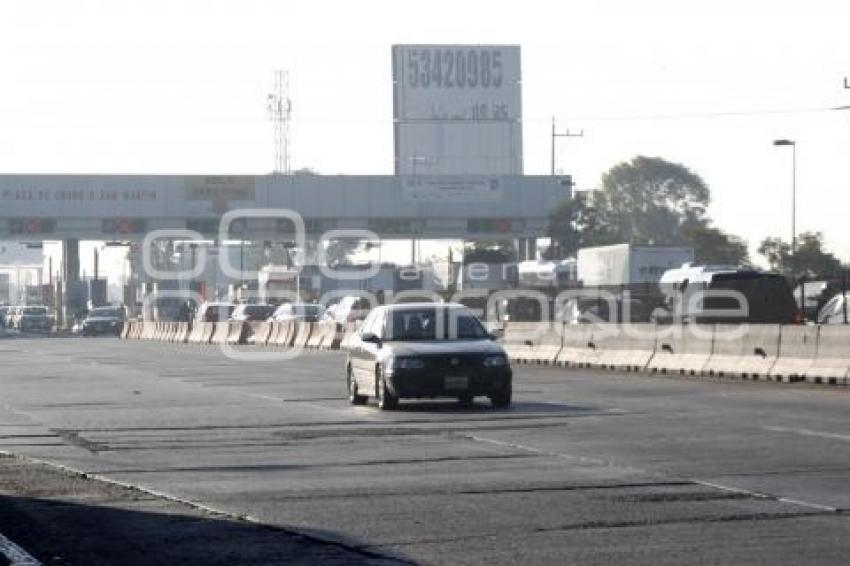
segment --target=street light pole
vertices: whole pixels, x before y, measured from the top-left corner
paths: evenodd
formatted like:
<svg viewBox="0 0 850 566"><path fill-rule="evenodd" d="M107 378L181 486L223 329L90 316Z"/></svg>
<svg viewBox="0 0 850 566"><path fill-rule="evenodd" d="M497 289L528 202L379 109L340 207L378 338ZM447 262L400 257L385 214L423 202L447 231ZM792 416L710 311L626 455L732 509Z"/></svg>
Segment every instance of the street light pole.
<svg viewBox="0 0 850 566"><path fill-rule="evenodd" d="M796 251L796 169L796 143L794 140L784 139L778 139L773 142L773 146L790 146L792 149L792 208L791 229L792 233L791 242L791 246L792 258Z"/></svg>

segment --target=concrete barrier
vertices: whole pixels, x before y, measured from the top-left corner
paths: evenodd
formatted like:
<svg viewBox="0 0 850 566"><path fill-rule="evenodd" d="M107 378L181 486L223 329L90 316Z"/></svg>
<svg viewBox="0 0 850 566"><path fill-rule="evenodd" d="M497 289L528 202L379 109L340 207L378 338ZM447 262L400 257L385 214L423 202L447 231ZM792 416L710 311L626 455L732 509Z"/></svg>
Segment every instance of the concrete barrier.
<svg viewBox="0 0 850 566"><path fill-rule="evenodd" d="M227 323L229 327L228 334L225 342L230 345L246 344L249 328L247 323L240 321L231 321Z"/></svg>
<svg viewBox="0 0 850 566"><path fill-rule="evenodd" d="M773 324L752 324L746 325L718 324L714 328L712 352L703 372L713 376L731 376L754 379L766 378L778 358L780 343L780 326Z"/></svg>
<svg viewBox="0 0 850 566"><path fill-rule="evenodd" d="M311 327L310 334L306 343L305 346L311 349L319 349L324 339L325 331L326 329L324 324L320 322L316 322L314 323L309 323Z"/></svg>
<svg viewBox="0 0 850 566"><path fill-rule="evenodd" d="M300 321L296 321L293 326L295 326L294 339L291 343L292 347L305 349L312 333L315 323Z"/></svg>
<svg viewBox="0 0 850 566"><path fill-rule="evenodd" d="M249 342L259 346L264 346L268 343L272 328L272 322L264 321L257 322L249 322L249 336L247 340Z"/></svg>
<svg viewBox="0 0 850 566"><path fill-rule="evenodd" d="M131 339L137 340L141 340L144 328L144 325L142 321L135 321L132 333Z"/></svg>
<svg viewBox="0 0 850 566"><path fill-rule="evenodd" d="M811 325L790 325L781 327L780 338L779 355L769 374L771 379L782 382L795 382L804 380L814 361L817 351L818 327Z"/></svg>
<svg viewBox="0 0 850 566"><path fill-rule="evenodd" d="M188 338L189 332L189 323L185 322L177 323L175 334L172 340L176 343L186 343Z"/></svg>
<svg viewBox="0 0 850 566"><path fill-rule="evenodd" d="M542 336L545 332L545 323L535 322L510 322L505 324L505 333L503 339L502 344L507 354L512 361L520 363L535 362L533 354L535 348L535 344L540 342Z"/></svg>
<svg viewBox="0 0 850 566"><path fill-rule="evenodd" d="M221 345L226 344L230 331L230 326L229 322L217 322L213 323L214 328L209 343L216 345Z"/></svg>
<svg viewBox="0 0 850 566"><path fill-rule="evenodd" d="M144 340L149 341L154 339L154 336L157 330L157 323L150 321L144 321L143 324L143 330L141 335L141 339Z"/></svg>
<svg viewBox="0 0 850 566"><path fill-rule="evenodd" d="M555 360L556 365L568 367L588 367L597 361L598 354L592 342L592 338L593 326L586 324L566 324L561 328L562 340L562 346Z"/></svg>
<svg viewBox="0 0 850 566"><path fill-rule="evenodd" d="M554 364L557 357L562 347L562 333L563 325L560 321L550 323L541 323L543 327L542 333L538 340L533 341L533 346L527 361L542 364L549 365Z"/></svg>
<svg viewBox="0 0 850 566"><path fill-rule="evenodd" d="M713 344L713 327L706 325L673 325L658 327L657 342L655 352L647 367L649 371L661 373L675 373L685 375L701 375L711 357Z"/></svg>
<svg viewBox="0 0 850 566"><path fill-rule="evenodd" d="M342 326L333 321L328 323L330 326L322 346L323 348L333 350L338 350L342 341L344 333Z"/></svg>
<svg viewBox="0 0 850 566"><path fill-rule="evenodd" d="M288 347L291 343L294 333L294 323L291 321L283 321L281 322L275 322L268 344L283 347Z"/></svg>
<svg viewBox="0 0 850 566"><path fill-rule="evenodd" d="M850 327L842 325L821 325L819 329L817 343L816 355L806 373L805 377L807 382L818 383L824 383L834 385L847 385L850 371Z"/></svg>
<svg viewBox="0 0 850 566"><path fill-rule="evenodd" d="M639 323L624 325L593 325L589 341L591 348L595 353L592 357L588 356L587 362L593 367L615 370L640 371L645 369L654 355L657 341L657 330L655 324Z"/></svg>
<svg viewBox="0 0 850 566"><path fill-rule="evenodd" d="M339 346L341 350L350 351L354 346L357 340L357 336L359 325L355 322L351 322L346 324Z"/></svg>

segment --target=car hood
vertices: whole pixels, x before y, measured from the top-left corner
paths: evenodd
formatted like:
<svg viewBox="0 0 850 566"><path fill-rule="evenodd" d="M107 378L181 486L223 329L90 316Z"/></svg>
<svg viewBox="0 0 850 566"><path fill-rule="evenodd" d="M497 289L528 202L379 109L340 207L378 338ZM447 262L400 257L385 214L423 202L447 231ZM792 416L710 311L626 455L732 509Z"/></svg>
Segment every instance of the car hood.
<svg viewBox="0 0 850 566"><path fill-rule="evenodd" d="M391 348L393 355L400 356L430 356L460 354L504 354L503 347L488 339L479 340L438 341L404 342L386 342L385 345Z"/></svg>

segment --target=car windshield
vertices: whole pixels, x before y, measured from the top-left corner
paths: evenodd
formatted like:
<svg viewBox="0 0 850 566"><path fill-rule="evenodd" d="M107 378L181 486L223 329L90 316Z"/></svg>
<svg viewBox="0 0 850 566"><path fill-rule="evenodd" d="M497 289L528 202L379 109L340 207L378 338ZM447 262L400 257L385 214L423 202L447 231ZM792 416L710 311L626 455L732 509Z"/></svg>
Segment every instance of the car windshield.
<svg viewBox="0 0 850 566"><path fill-rule="evenodd" d="M483 339L487 337L487 333L478 319L469 312L460 309L438 308L422 308L418 309L406 309L393 311L388 319L388 326L385 331L386 340L395 341L414 341Z"/></svg>
<svg viewBox="0 0 850 566"><path fill-rule="evenodd" d="M42 316L47 314L47 311L45 307L28 307L23 310L23 314L26 315Z"/></svg>
<svg viewBox="0 0 850 566"><path fill-rule="evenodd" d="M123 310L116 308L94 308L89 314L90 317L123 318Z"/></svg>

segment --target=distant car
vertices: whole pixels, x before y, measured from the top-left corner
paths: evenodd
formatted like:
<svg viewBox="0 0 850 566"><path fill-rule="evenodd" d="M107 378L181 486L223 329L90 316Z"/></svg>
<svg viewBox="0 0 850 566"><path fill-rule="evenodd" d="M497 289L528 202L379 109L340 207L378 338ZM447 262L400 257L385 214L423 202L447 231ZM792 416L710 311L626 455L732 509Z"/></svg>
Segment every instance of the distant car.
<svg viewBox="0 0 850 566"><path fill-rule="evenodd" d="M206 302L201 304L196 315L196 321L201 322L225 322L229 320L231 315L237 306L233 303L221 302Z"/></svg>
<svg viewBox="0 0 850 566"><path fill-rule="evenodd" d="M839 293L824 304L817 316L817 323L830 325L835 324L847 324L850 320L850 306L847 295Z"/></svg>
<svg viewBox="0 0 850 566"><path fill-rule="evenodd" d="M287 303L279 306L268 320L278 322L291 320L311 322L318 322L322 316L323 312L323 307L317 304L299 303Z"/></svg>
<svg viewBox="0 0 850 566"><path fill-rule="evenodd" d="M239 304L233 311L230 316L230 320L235 321L265 321L275 312L275 306L266 304Z"/></svg>
<svg viewBox="0 0 850 566"><path fill-rule="evenodd" d="M369 300L364 297L354 296L345 296L329 307L325 313L325 318L335 321L340 326L344 326L349 323L365 319L370 310L371 306Z"/></svg>
<svg viewBox="0 0 850 566"><path fill-rule="evenodd" d="M47 332L51 330L53 323L53 319L46 306L26 306L24 307L19 307L19 314L16 314L15 325L16 329L22 332L31 332L36 331Z"/></svg>
<svg viewBox="0 0 850 566"><path fill-rule="evenodd" d="M376 397L379 409L386 410L395 408L401 398L424 398L453 397L463 404L471 404L476 396L488 396L494 407L503 408L512 404L512 370L506 353L471 310L461 304L427 303L410 303L376 307L364 320L355 343L346 360L346 376L350 402L356 405L365 404L369 397Z"/></svg>
<svg viewBox="0 0 850 566"><path fill-rule="evenodd" d="M116 335L120 334L122 328L126 317L125 312L123 307L98 307L91 310L84 319L81 326L81 335L86 336L109 335Z"/></svg>

